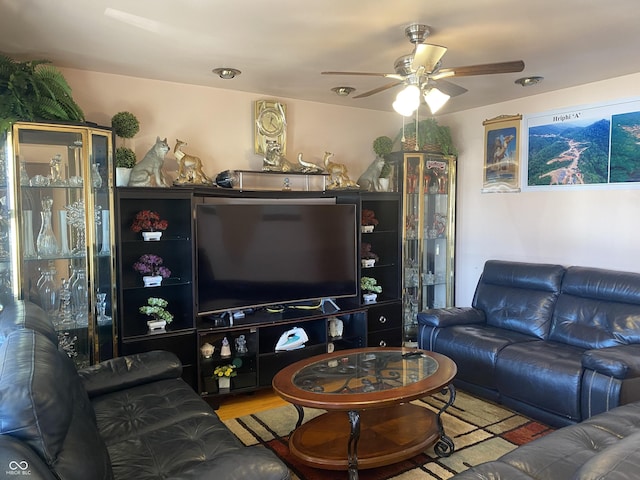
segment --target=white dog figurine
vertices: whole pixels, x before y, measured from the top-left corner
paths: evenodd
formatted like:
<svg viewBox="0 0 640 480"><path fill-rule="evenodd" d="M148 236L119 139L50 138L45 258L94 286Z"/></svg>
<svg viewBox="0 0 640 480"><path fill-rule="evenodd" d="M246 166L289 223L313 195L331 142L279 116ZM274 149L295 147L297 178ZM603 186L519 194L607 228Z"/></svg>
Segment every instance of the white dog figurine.
<svg viewBox="0 0 640 480"><path fill-rule="evenodd" d="M162 187L169 187L163 176L162 168L166 154L169 152L170 148L165 137L164 141L158 136L154 145L146 154L142 160L135 165L132 169L128 186L139 187L144 187L153 186L153 181L155 181L155 186Z"/></svg>

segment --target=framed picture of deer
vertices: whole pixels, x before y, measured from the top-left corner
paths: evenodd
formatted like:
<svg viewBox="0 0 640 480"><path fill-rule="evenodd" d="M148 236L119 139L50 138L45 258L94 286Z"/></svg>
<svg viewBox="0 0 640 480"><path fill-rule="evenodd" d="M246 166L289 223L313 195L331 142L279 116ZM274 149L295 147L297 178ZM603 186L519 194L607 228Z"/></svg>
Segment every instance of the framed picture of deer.
<svg viewBox="0 0 640 480"><path fill-rule="evenodd" d="M483 174L483 192L520 192L519 181L520 157L519 145L522 115L504 115L483 121L485 129L485 156Z"/></svg>

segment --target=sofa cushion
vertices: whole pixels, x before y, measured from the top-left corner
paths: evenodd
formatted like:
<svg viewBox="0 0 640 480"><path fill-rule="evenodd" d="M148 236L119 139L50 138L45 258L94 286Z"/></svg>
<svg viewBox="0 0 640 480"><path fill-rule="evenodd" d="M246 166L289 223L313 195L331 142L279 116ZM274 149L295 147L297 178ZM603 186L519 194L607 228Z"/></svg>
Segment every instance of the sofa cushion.
<svg viewBox="0 0 640 480"><path fill-rule="evenodd" d="M496 383L501 396L513 398L568 419L574 422L581 420L580 403L580 385L582 377L582 359L583 349L555 342L535 340L537 341L509 345L502 349L497 359L496 372Z"/></svg>
<svg viewBox="0 0 640 480"><path fill-rule="evenodd" d="M37 331L45 336L57 346L58 340L57 334L46 314L40 307L30 302L15 301L11 300L4 303L3 308L0 312L0 346L9 334L20 329L29 329Z"/></svg>
<svg viewBox="0 0 640 480"><path fill-rule="evenodd" d="M640 274L582 267L568 267L562 286L562 292L556 305L549 337L552 340L566 343L586 349L610 347L623 344L640 343Z"/></svg>
<svg viewBox="0 0 640 480"><path fill-rule="evenodd" d="M198 480L212 479L243 480L248 478L277 479L288 479L288 469L263 447L244 447L219 419L213 410L181 379L175 378L146 383L94 397L92 400L101 434L107 443L115 479L155 480L159 478L174 478Z"/></svg>
<svg viewBox="0 0 640 480"><path fill-rule="evenodd" d="M640 472L640 431L622 439L615 444L608 447L585 463L572 478L575 480L625 480L630 478L630 474Z"/></svg>
<svg viewBox="0 0 640 480"><path fill-rule="evenodd" d="M131 387L118 392L109 393L92 399L92 403L100 432L107 445L133 438L192 417L215 417L214 411L181 379L176 378L171 380L163 380Z"/></svg>
<svg viewBox="0 0 640 480"><path fill-rule="evenodd" d="M544 339L548 336L553 310L560 288L565 269L559 265L525 263L491 260L486 262L474 296L472 306L485 312L488 325L511 330Z"/></svg>
<svg viewBox="0 0 640 480"><path fill-rule="evenodd" d="M54 465L59 480L112 479L112 473L108 452L99 434L89 401L71 360L64 354L46 337L33 330L21 329L9 334L0 348L0 433L10 435L26 443L49 465Z"/></svg>
<svg viewBox="0 0 640 480"><path fill-rule="evenodd" d="M526 342L535 340L535 338L518 332L492 327L480 325L460 325L438 330L432 350L443 354L454 360L458 369L456 380L461 380L472 384L481 385L486 388L495 389L496 385L495 381L496 377L495 367L498 356L503 348L515 342Z"/></svg>

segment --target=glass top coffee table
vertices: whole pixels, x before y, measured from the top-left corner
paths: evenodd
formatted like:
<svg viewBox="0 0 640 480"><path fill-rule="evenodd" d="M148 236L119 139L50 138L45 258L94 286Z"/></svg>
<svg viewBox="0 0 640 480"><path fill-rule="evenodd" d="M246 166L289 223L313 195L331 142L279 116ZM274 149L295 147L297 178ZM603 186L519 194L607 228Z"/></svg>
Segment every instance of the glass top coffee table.
<svg viewBox="0 0 640 480"><path fill-rule="evenodd" d="M295 406L298 412L298 422L289 439L290 452L306 464L318 468L334 470L348 470L350 479L358 479L358 469L374 468L408 459L432 446L438 456L449 456L454 450L453 441L445 434L440 415L455 401L455 390L451 383L457 371L455 363L446 356L434 352L405 348L374 347L340 351L304 359L282 369L273 379L273 388L277 394ZM448 393L447 403L437 412L409 402L439 392ZM303 424L304 412L302 406L323 409L327 412Z"/></svg>

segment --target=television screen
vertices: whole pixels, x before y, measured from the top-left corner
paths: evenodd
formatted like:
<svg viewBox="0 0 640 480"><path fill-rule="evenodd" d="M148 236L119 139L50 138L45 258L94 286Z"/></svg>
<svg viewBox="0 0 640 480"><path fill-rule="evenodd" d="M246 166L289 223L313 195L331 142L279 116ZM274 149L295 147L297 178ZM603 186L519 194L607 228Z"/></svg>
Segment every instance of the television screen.
<svg viewBox="0 0 640 480"><path fill-rule="evenodd" d="M197 296L198 314L203 315L233 310L330 298L357 296L357 221L355 205L339 204L307 204L273 203L269 204L199 204L196 208L197 280Z"/></svg>

